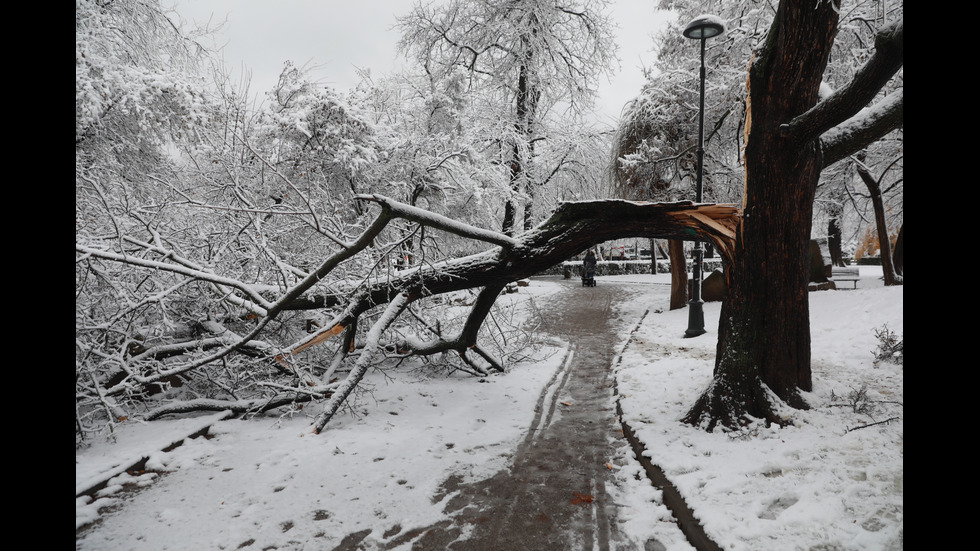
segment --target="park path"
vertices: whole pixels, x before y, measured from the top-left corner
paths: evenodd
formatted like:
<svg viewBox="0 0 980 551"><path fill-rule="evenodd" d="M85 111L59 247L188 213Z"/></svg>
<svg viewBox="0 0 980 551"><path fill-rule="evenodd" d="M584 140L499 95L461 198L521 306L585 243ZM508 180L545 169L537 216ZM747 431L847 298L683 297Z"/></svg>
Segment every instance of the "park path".
<svg viewBox="0 0 980 551"><path fill-rule="evenodd" d="M539 330L570 344L562 365L542 392L529 431L515 453L512 468L489 479L466 485L454 476L443 485L444 496L455 492L445 508L451 520L432 527L413 545L413 550L493 551L608 550L618 537L616 526L617 507L606 493L613 480L608 464L630 452L617 419L612 364L630 327L638 321L617 318L616 306L637 296L630 286L603 282L593 288L584 288L577 279L563 280L561 290L539 306L543 319Z"/></svg>

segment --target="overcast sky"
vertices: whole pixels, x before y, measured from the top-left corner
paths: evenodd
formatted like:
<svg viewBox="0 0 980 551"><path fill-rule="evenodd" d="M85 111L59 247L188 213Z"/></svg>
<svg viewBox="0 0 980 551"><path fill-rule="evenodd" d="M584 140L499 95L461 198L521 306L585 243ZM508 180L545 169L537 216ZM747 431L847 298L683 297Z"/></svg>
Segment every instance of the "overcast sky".
<svg viewBox="0 0 980 551"><path fill-rule="evenodd" d="M397 61L395 45L399 37L393 27L396 15L404 15L412 7L412 0L201 0L174 0L178 12L185 20L198 24L225 22L215 38L234 80L240 79L243 67L251 72L251 92L263 93L274 86L286 60L315 68L312 74L318 81L342 91L349 90L357 81L356 68L371 69L372 75L381 76L392 72ZM604 122L614 124L624 104L637 95L643 82L642 67L653 65L653 37L674 15L655 9L656 0L612 0L613 17L618 27L616 38L622 67L611 83L601 82L600 109Z"/></svg>

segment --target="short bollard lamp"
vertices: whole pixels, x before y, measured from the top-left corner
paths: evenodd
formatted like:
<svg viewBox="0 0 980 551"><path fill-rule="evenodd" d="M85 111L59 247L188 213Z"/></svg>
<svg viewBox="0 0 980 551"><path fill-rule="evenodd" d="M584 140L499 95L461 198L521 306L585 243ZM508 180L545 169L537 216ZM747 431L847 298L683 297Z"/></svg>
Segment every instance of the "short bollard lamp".
<svg viewBox="0 0 980 551"><path fill-rule="evenodd" d="M697 158L696 203L702 203L703 183L703 139L705 84L705 67L704 63L706 39L723 34L726 29L725 23L717 16L704 14L697 17L690 22L683 31L683 37L700 40L700 87L699 130ZM689 324L684 337L694 337L705 333L704 325L703 302L701 298L701 287L703 252L701 241L695 241L693 253L694 260L693 273L692 294L689 304Z"/></svg>

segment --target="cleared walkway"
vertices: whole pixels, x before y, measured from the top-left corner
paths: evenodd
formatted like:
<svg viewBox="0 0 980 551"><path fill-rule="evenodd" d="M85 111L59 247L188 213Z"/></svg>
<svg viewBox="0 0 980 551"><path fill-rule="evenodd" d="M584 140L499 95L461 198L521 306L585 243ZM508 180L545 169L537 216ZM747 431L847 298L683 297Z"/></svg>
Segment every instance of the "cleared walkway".
<svg viewBox="0 0 980 551"><path fill-rule="evenodd" d="M516 453L511 470L475 484L461 484L459 479L450 479L444 486L445 495L456 492L445 510L453 520L431 528L414 546L413 550L498 551L531 550L539 551L608 550L617 539L616 524L617 506L608 498L606 488L612 481L607 463L628 445L616 417L612 365L625 325L636 320L615 320L615 304L632 299L628 286L601 283L595 288L582 288L578 279L568 280L559 294L542 307L542 331L572 344L561 367L541 394L531 428Z"/></svg>

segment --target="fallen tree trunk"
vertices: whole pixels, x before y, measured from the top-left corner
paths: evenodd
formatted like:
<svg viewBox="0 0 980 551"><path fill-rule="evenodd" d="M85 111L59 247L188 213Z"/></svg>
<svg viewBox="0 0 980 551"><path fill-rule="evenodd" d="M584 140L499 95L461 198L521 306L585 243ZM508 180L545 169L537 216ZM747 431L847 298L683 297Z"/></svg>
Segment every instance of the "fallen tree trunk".
<svg viewBox="0 0 980 551"><path fill-rule="evenodd" d="M466 349L473 349L496 368L501 368L476 347L476 335L497 296L507 283L534 275L598 243L625 238L699 239L713 243L729 264L739 212L733 205L696 204L683 202L669 204L608 200L563 204L540 226L516 238L512 238L487 232L479 235L479 239L501 245L496 249L472 256L406 270L369 285L345 305L342 313L310 340L296 347L292 353L309 348L341 333L370 308L387 303L389 307L371 329L365 348L355 367L314 420L314 432L319 433L336 413L371 365L372 356L381 348L380 335L411 302L419 298L474 288L483 288L461 333L449 339L439 339L421 344L399 343L398 348L402 353L430 354L455 349L466 362ZM419 210L379 196L361 198L379 203L388 215L398 218L404 209L413 221L424 225L430 222ZM341 305L327 295L310 299L299 298L284 308L321 308ZM460 235L477 235L465 227L458 226L440 217L434 225Z"/></svg>
<svg viewBox="0 0 980 551"><path fill-rule="evenodd" d="M652 238L712 242L729 264L740 211L733 205L695 204L691 202L659 203L607 200L566 203L557 208L546 222L516 237L478 228L378 195L358 196L358 200L378 205L381 211L355 241L342 244L342 248L277 297L266 298L269 288L260 295L246 283L214 275L196 266L191 267L163 258L150 263L114 252L75 245L82 260L96 258L209 283L220 292L220 300L236 306L248 305L255 324L242 334L230 334L216 347L180 347L181 358L164 364L161 352L171 349L164 345L157 345L155 357L122 353L118 362L121 378L114 378L109 388L94 390L109 410L111 399L222 361L231 354L254 354L257 344L276 360L279 373L291 373L299 376L294 393L304 385L318 387L330 384L333 373L354 347L355 327L365 313L380 306L389 305L380 321L375 321L348 380L331 389L329 401L315 422L317 432L322 429L355 387L376 356L390 349L402 354L428 355L453 350L478 373L503 366L477 344L477 334L501 290L509 283L535 275L601 242L629 238ZM370 255L375 241L396 218L491 245L486 251L465 257L434 261L409 269L384 272L357 283L345 284L332 274L338 266L360 254ZM457 334L384 343L381 335L410 304L419 299L469 289L481 289L462 329ZM313 334L291 344L275 346L257 339L270 330L270 323L289 310L332 309L335 317ZM309 368L297 369L292 357L339 336L345 340L322 375L314 376ZM179 406L160 410L161 415L179 411ZM197 403L195 407L220 407L216 404ZM254 400L244 407L256 407Z"/></svg>
<svg viewBox="0 0 980 551"><path fill-rule="evenodd" d="M730 262L734 233L741 212L733 204L695 204L689 201L670 203L639 202L619 200L600 200L565 203L559 206L546 222L510 241L494 240L502 247L471 256L403 271L370 284L359 300L365 304L376 305L387 303L410 282L424 282L423 295L429 296L467 289L501 285L529 277L560 263L590 247L611 240L631 238L654 238L708 241L716 247L726 263ZM345 301L344 293L317 297L298 297L284 305L284 309L299 310L341 306ZM391 209L391 216L401 217L401 204L380 196L360 197L377 202ZM425 219L414 213L414 222L427 223Z"/></svg>
<svg viewBox="0 0 980 551"><path fill-rule="evenodd" d="M516 238L455 224L442 217L426 218L423 211L381 196L360 196L360 199L380 203L387 216L408 218L416 222L500 245L500 247L475 255L405 270L368 284L352 299L346 294L323 295L300 297L284 305L283 309L313 309L343 307L343 311L317 333L277 358L282 363L291 355L323 342L342 332L367 310L389 302L406 288L419 286L420 298L474 288L496 289L514 281L535 275L599 243L624 238L661 238L675 240L702 240L714 244L726 263L730 264L734 233L739 217L739 210L731 204L695 204L691 202L660 203L610 200L564 203L540 226ZM469 339L460 340L469 346L492 303L492 299L481 314L468 321ZM433 352L460 347L456 344L431 348Z"/></svg>

